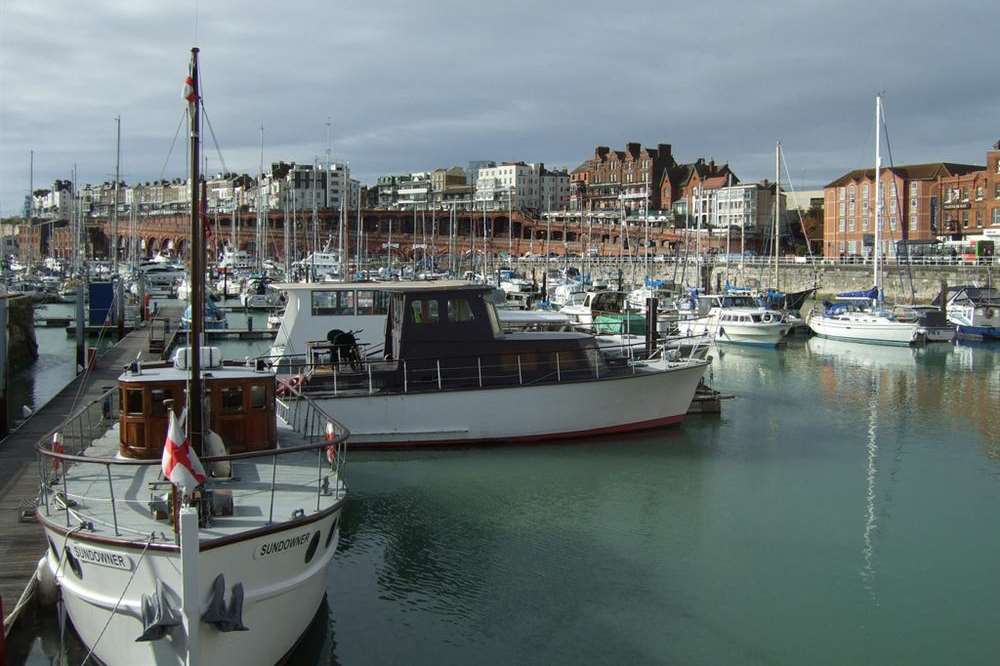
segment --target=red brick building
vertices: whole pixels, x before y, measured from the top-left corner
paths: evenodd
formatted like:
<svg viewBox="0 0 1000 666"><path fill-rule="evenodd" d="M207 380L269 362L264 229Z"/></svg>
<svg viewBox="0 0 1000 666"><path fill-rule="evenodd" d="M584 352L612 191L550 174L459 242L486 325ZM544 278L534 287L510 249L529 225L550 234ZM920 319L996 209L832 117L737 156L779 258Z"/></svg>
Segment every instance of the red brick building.
<svg viewBox="0 0 1000 666"><path fill-rule="evenodd" d="M670 207L661 201L661 187L664 181L669 181L668 174L676 165L669 144L660 144L655 148L647 148L636 142L629 142L623 151L615 151L606 146L595 146L594 156L577 167L570 173L570 189L571 207L577 210L618 210L623 202L627 210L657 210Z"/></svg>
<svg viewBox="0 0 1000 666"><path fill-rule="evenodd" d="M896 166L882 169L880 175L882 193L881 236L883 257L895 253L895 242L901 240L932 240L944 234L941 198L941 185L942 181L963 177L984 169L980 166L940 162L925 164ZM875 228L874 218L875 196L874 169L862 169L849 172L824 187L823 255L829 257L869 256L873 249Z"/></svg>
<svg viewBox="0 0 1000 666"><path fill-rule="evenodd" d="M940 178L939 182L942 213L942 226L940 233L956 240L966 236L976 236L984 234L984 229L993 228L1000 231L1000 141L986 155L987 168L968 173Z"/></svg>

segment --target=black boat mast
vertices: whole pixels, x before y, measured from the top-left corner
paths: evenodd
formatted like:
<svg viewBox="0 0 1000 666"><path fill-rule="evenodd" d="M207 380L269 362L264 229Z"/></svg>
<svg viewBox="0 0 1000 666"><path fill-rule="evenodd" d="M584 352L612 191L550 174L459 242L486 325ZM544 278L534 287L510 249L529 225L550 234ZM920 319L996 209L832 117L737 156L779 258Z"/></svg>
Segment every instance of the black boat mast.
<svg viewBox="0 0 1000 666"><path fill-rule="evenodd" d="M191 447L197 455L202 455L202 386L200 368L201 337L204 312L203 300L204 262L200 197L200 176L199 172L200 150L200 102L198 68L198 48L194 46L191 50L191 62L187 98L189 104L190 148L191 240L190 248L191 310L191 322L189 336L190 355L189 359L191 374L189 388L187 431Z"/></svg>

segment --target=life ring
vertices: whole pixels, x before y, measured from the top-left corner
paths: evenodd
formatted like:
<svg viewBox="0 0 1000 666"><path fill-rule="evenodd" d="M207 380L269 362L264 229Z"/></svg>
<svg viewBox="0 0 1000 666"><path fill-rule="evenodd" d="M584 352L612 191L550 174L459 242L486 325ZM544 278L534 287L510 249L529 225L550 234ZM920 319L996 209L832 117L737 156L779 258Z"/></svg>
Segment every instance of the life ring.
<svg viewBox="0 0 1000 666"><path fill-rule="evenodd" d="M762 321L765 323L771 323L776 320L775 319L772 313L768 312L765 312L762 316Z"/></svg>

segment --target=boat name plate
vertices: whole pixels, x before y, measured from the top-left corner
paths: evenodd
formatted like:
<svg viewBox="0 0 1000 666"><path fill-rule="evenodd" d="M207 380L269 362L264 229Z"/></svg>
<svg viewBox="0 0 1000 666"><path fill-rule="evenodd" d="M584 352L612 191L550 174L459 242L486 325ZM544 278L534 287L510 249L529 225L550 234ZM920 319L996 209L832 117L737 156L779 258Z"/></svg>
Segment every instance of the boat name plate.
<svg viewBox="0 0 1000 666"><path fill-rule="evenodd" d="M310 531L297 536L285 538L267 542L260 545L254 552L253 559L259 559L304 546L309 542L312 532Z"/></svg>
<svg viewBox="0 0 1000 666"><path fill-rule="evenodd" d="M132 571L134 565L132 559L127 555L119 553L77 544L73 544L72 549L73 553L80 561L106 567L119 569L127 571Z"/></svg>

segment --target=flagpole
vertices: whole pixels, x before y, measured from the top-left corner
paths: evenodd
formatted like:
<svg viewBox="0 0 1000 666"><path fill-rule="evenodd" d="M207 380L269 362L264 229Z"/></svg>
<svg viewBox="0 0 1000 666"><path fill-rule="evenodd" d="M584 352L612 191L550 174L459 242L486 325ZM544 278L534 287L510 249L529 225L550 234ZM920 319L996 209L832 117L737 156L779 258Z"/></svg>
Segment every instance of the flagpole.
<svg viewBox="0 0 1000 666"><path fill-rule="evenodd" d="M189 397L187 405L188 419L187 431L191 447L198 456L202 453L202 386L200 370L201 335L203 326L204 307L203 303L204 257L201 236L202 232L200 202L199 146L200 138L200 103L197 56L199 51L198 47L192 47L191 68L188 83L187 99L189 103L190 128L191 228L191 247L190 270L192 290L191 297L191 323L189 337L191 375Z"/></svg>

